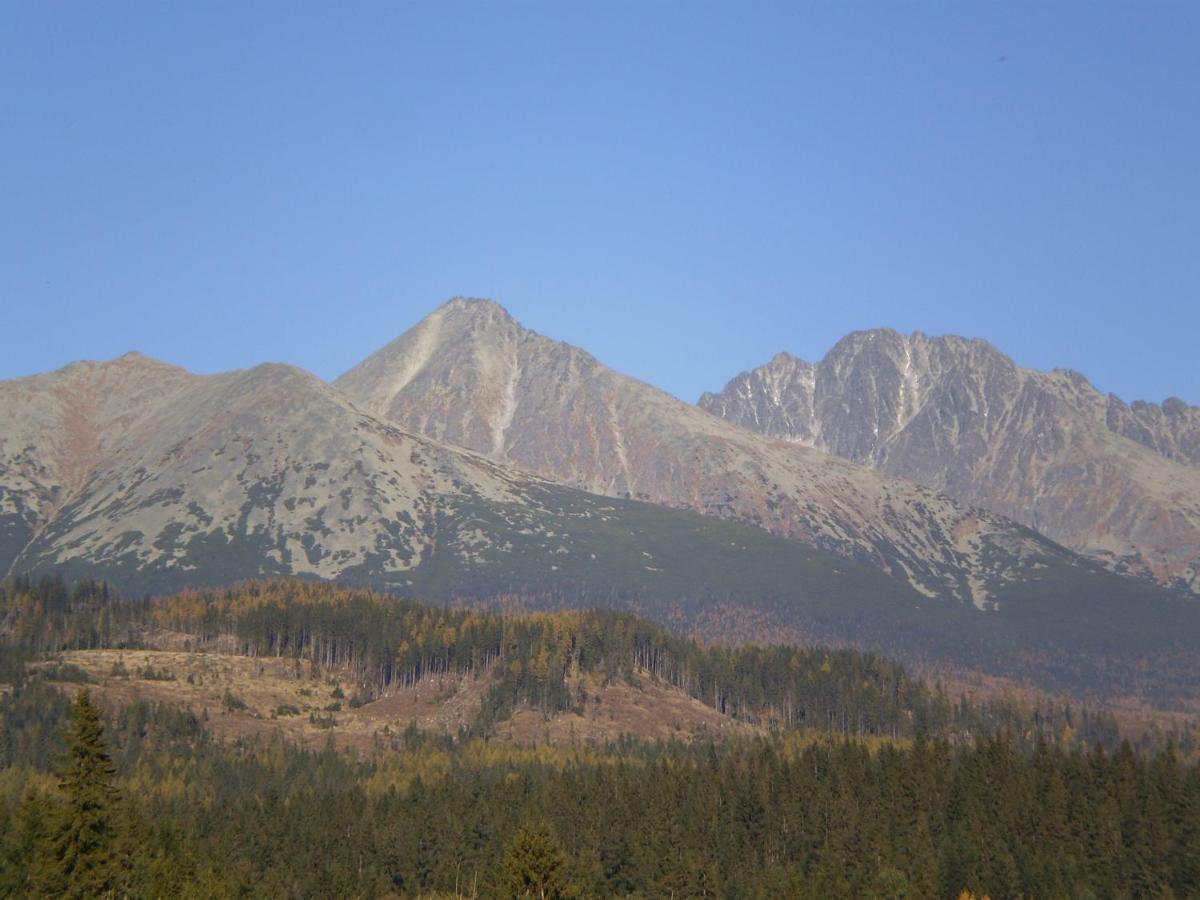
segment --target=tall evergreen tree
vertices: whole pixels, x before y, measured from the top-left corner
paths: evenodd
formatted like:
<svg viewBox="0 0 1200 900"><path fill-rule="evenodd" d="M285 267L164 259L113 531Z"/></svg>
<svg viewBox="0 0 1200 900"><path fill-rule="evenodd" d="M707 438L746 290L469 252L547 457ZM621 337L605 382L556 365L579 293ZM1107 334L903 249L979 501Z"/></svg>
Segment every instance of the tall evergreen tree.
<svg viewBox="0 0 1200 900"><path fill-rule="evenodd" d="M67 750L63 763L60 785L67 801L53 839L51 889L62 896L88 898L109 896L115 894L118 868L115 853L116 825L115 807L117 796L113 783L116 772L106 747L100 713L86 689L79 693L72 707L72 720L66 734Z"/></svg>

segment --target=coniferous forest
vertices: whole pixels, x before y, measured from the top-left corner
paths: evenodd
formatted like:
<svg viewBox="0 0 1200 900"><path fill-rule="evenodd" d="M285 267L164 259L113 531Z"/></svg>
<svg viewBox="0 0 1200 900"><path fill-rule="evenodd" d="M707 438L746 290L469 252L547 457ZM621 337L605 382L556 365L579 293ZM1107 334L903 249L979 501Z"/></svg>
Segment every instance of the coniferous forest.
<svg viewBox="0 0 1200 900"><path fill-rule="evenodd" d="M544 897L1183 897L1200 895L1200 771L1190 729L1128 741L1109 716L1067 704L974 703L951 697L886 660L846 650L703 647L635 617L606 613L511 616L492 611L429 606L311 583L262 582L156 600L126 600L99 583L10 581L0 594L3 664L0 670L0 896ZM195 653L289 658L301 683L314 685L335 672L361 705L448 671L486 686L472 720L455 732L400 728L366 752L339 745L336 726L321 746L302 746L267 728L231 741L214 736L210 711L157 701L107 702L103 681L64 659L63 653L152 646L169 639ZM731 737L653 742L631 735L602 743L514 744L503 739L503 723L517 710L535 710L548 720L580 705L581 672L597 683L644 680L665 684L748 728ZM147 683L171 673L141 672Z"/></svg>

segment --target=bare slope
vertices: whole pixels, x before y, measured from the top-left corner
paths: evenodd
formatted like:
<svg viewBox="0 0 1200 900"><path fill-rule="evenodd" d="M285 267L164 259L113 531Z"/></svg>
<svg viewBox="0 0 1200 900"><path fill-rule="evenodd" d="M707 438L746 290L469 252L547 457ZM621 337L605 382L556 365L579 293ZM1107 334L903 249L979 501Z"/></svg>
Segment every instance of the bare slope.
<svg viewBox="0 0 1200 900"><path fill-rule="evenodd" d="M147 414L199 380L181 369L133 353L107 363L78 362L51 373L0 383L0 572L7 572L22 549L64 508L85 494L93 472L124 453L128 432Z"/></svg>
<svg viewBox="0 0 1200 900"><path fill-rule="evenodd" d="M763 366L735 377L720 394L704 394L699 406L745 428L812 447L928 485L967 504L987 506L1115 569L1146 575L1164 583L1200 591L1200 467L1190 464L1200 459L1200 411L1174 399L1161 406L1141 402L1128 406L1117 398L1100 394L1083 376L1066 370L1043 372L1022 368L984 341L877 330L847 335L816 365L782 353Z"/></svg>
<svg viewBox="0 0 1200 900"><path fill-rule="evenodd" d="M391 746L411 725L428 733L454 735L473 724L493 679L489 673L428 676L416 685L392 688L381 697L361 705L351 705L341 687L353 692L352 673L335 673L320 679L297 677L292 658L252 657L232 654L145 650L87 650L62 652L55 661L80 667L91 678L89 689L107 704L119 708L138 700L175 704L203 717L216 738L227 740L280 733L298 744L320 749L332 735L337 744L364 753ZM603 744L624 738L686 741L756 733L758 729L706 705L682 691L640 672L632 682L605 683L598 675L574 676L571 689L588 697L579 710L548 714L521 706L497 726L493 739L523 745Z"/></svg>
<svg viewBox="0 0 1200 900"><path fill-rule="evenodd" d="M335 578L372 564L383 570L409 569L437 538L425 528L442 499L470 493L483 499L518 501L514 477L488 462L418 439L364 416L319 380L293 367L272 364L207 378L189 378L172 389L128 395L118 407L138 410L117 427L108 421L108 409L123 392L112 374L136 365L146 383L161 375L159 363L123 360L91 366L70 394L76 409L36 424L51 463L43 466L39 447L22 451L35 458L30 468L44 475L46 502L40 506L28 543L15 558L16 568L35 569L77 561L142 575L213 577L203 570L218 566L229 577L272 572ZM13 394L35 408L62 409L56 375L47 378L51 385L10 383L0 397L7 407ZM72 444L73 420L101 422L99 449L61 461L59 446ZM27 428L33 416L17 409L9 420ZM14 479L7 484L9 496L22 496L23 482Z"/></svg>

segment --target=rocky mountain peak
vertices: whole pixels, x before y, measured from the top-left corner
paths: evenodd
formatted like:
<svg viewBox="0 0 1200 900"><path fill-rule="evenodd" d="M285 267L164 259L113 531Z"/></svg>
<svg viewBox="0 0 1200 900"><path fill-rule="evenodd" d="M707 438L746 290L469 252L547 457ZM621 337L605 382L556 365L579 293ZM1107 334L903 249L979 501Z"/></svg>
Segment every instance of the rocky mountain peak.
<svg viewBox="0 0 1200 900"><path fill-rule="evenodd" d="M130 350L116 358L115 362L126 362L134 364L145 364L157 366L164 366L168 364L156 359L136 350Z"/></svg>
<svg viewBox="0 0 1200 900"><path fill-rule="evenodd" d="M769 365L774 366L782 366L799 364L803 364L807 365L806 361L796 357L787 351L779 351L771 360Z"/></svg>
<svg viewBox="0 0 1200 900"><path fill-rule="evenodd" d="M1154 404L1127 404L1100 393L1082 373L1066 368L1044 372L1023 368L986 341L949 335L937 337L881 329L851 333L837 343L817 365L798 368L782 356L732 379L721 392L702 395L699 406L742 427L817 448L945 492L964 503L988 507L1114 566L1200 589L1200 470L1200 411L1175 403L1171 412Z"/></svg>
<svg viewBox="0 0 1200 900"><path fill-rule="evenodd" d="M74 378L119 377L158 376L156 375L191 377L196 377L183 368L157 359L137 351L129 351L117 357L106 360L93 360L89 359L72 361L58 369L48 372L10 380L14 382L28 381L65 380Z"/></svg>
<svg viewBox="0 0 1200 900"><path fill-rule="evenodd" d="M874 564L935 597L945 593L981 604L988 595L985 558L1000 541L1018 555L1031 551L1030 536L1007 521L983 518L915 485L886 478L823 453L758 438L640 381L610 370L585 351L527 330L493 304L456 300L444 305L338 380L335 386L362 407L408 431L467 448L567 485L609 495L625 496L752 522L782 535ZM861 360L878 357L903 379L909 366L909 339L896 332L862 332L846 343L846 378L866 377L872 368ZM789 355L780 355L763 386L777 400L802 387L802 403L814 403L814 366ZM905 405L874 416L891 430L919 404L906 398ZM934 535L957 534L954 547ZM791 421L811 421L809 413L797 413Z"/></svg>
<svg viewBox="0 0 1200 900"><path fill-rule="evenodd" d="M274 384L284 386L293 386L298 389L313 389L321 391L328 390L327 383L308 371L292 364L276 362L267 362L258 364L249 369L226 373L226 377L231 376L240 377L251 383L260 384Z"/></svg>
<svg viewBox="0 0 1200 900"><path fill-rule="evenodd" d="M513 317L503 305L489 298L482 298L462 296L455 296L444 303L437 311L443 311L448 314L461 315L486 321L513 321Z"/></svg>
<svg viewBox="0 0 1200 900"><path fill-rule="evenodd" d="M527 332L501 304L489 299L455 297L443 304L392 344L400 346L405 337L417 334L437 353L469 346L476 352L489 345L502 345Z"/></svg>
<svg viewBox="0 0 1200 900"><path fill-rule="evenodd" d="M335 381L336 387L364 408L416 432L502 459L509 459L513 436L524 432L525 416L536 416L535 408L528 398L549 388L547 378L564 382L585 372L596 372L600 367L589 354L526 329L495 301L454 298Z"/></svg>

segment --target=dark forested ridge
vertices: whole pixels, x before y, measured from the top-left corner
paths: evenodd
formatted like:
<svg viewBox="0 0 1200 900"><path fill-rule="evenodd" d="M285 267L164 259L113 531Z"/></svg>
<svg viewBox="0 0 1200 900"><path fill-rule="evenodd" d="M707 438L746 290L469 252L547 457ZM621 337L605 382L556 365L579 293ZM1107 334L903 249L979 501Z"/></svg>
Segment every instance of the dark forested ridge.
<svg viewBox="0 0 1200 900"><path fill-rule="evenodd" d="M854 651L788 647L705 647L637 617L609 612L514 614L426 605L317 583L260 582L151 600L123 600L101 583L9 582L0 593L0 896L344 896L947 897L1184 897L1200 893L1200 767L1192 729L1124 742L1111 716L1067 704L969 703L911 676L895 662ZM217 740L208 711L148 700L106 703L105 685L64 658L166 642L193 656L287 659L300 683L318 685L335 672L361 704L450 672L484 686L475 718L455 734L396 729L366 752L345 752L333 727L324 749L304 749L275 731ZM664 743L639 740L517 747L500 739L501 724L517 710L536 710L548 720L580 705L581 672L592 681L666 684L755 729L758 735ZM141 671L143 685L174 674Z"/></svg>

